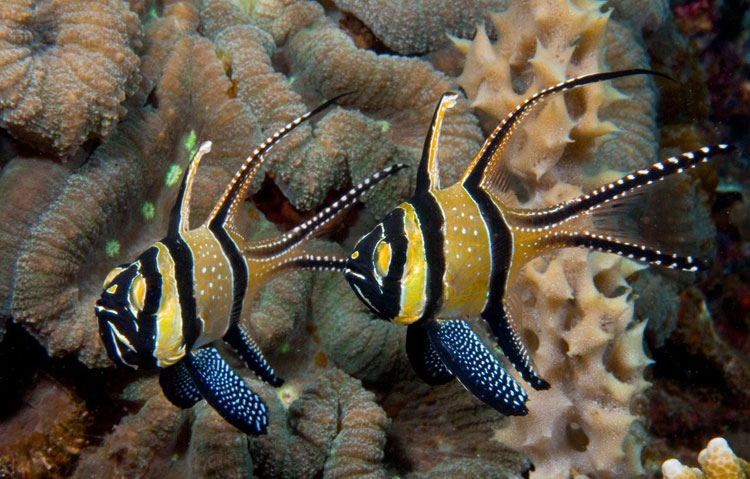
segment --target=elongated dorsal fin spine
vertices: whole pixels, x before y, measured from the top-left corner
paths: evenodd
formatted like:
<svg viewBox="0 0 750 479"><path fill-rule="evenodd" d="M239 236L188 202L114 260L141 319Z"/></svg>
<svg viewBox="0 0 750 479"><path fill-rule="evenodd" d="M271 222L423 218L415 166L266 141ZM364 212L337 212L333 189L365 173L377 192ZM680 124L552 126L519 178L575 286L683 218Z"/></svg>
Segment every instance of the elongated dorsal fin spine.
<svg viewBox="0 0 750 479"><path fill-rule="evenodd" d="M455 106L458 97L457 93L452 92L448 92L443 94L434 113L428 134L426 138L420 163L417 171L416 188L415 194L417 194L432 190L436 190L440 188L438 153L440 131L442 126L443 120L448 109Z"/></svg>
<svg viewBox="0 0 750 479"><path fill-rule="evenodd" d="M507 115L487 138L467 169L461 181L466 186L479 186L482 182L486 170L492 170L505 143L522 118L530 112L532 108L546 97L553 94L589 84L634 75L652 75L672 79L663 73L645 69L631 69L627 70L591 74L569 79L544 89L528 98ZM502 178L496 180L502 182Z"/></svg>
<svg viewBox="0 0 750 479"><path fill-rule="evenodd" d="M282 254L301 244L333 221L347 208L355 203L367 192L383 180L407 166L399 162L374 173L353 187L329 206L325 208L313 217L297 226L290 231L272 239L246 243L242 252L251 256L262 256L277 255Z"/></svg>
<svg viewBox="0 0 750 479"><path fill-rule="evenodd" d="M532 210L510 209L506 210L506 218L515 225L524 226L547 226L557 224L583 212L591 211L606 203L618 200L635 190L662 180L671 175L680 173L707 161L717 154L731 152L735 147L725 144L720 144L713 146L705 146L697 150L681 154L653 164L646 168L638 170L624 176L619 179L569 201L544 209Z"/></svg>
<svg viewBox="0 0 750 479"><path fill-rule="evenodd" d="M201 144L191 160L187 171L183 178L175 203L170 215L170 221L168 229L168 236L172 237L186 232L189 228L190 205L192 188L196 173L201 160L206 154L210 152L212 145L212 141L206 141Z"/></svg>
<svg viewBox="0 0 750 479"><path fill-rule="evenodd" d="M306 120L327 108L336 101L347 94L345 93L325 102L316 108L296 118L267 138L260 144L256 148L237 171L219 200L206 220L206 225L223 227L225 223L231 220L244 200L253 180L264 160L264 156L276 143Z"/></svg>

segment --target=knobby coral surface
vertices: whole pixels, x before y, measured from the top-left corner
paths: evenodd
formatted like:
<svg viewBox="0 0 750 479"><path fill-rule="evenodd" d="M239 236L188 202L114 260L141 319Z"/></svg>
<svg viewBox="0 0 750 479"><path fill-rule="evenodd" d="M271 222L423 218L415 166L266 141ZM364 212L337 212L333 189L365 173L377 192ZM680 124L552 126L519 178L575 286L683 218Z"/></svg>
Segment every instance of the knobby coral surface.
<svg viewBox="0 0 750 479"><path fill-rule="evenodd" d="M50 150L62 156L70 155L90 136L104 137L108 135L125 113L122 103L138 84L139 59L134 50L139 42L140 21L127 4L117 0L100 0L84 2L65 0L7 0L0 7L0 126L9 130L13 135L39 149Z"/></svg>
<svg viewBox="0 0 750 479"><path fill-rule="evenodd" d="M662 473L665 479L745 479L750 476L750 463L736 456L725 439L721 438L713 438L700 453L698 457L699 468L685 466L678 459L669 459L662 464Z"/></svg>
<svg viewBox="0 0 750 479"><path fill-rule="evenodd" d="M99 447L86 449L83 453L74 477L132 478L181 477L246 477L252 468L259 477L309 478L321 473L324 478L351 478L374 479L385 477L382 462L386 428L389 422L383 410L375 403L373 394L363 389L359 382L337 369L328 369L300 391L301 395L286 408L273 389L253 379L249 385L262 396L271 411L268 436L250 439L227 423L203 401L189 411L181 411L169 403L158 391L158 386L151 380L134 384L125 394L137 412L124 418Z"/></svg>
<svg viewBox="0 0 750 479"><path fill-rule="evenodd" d="M383 0L363 2L352 0L333 0L338 8L353 15L361 21L372 31L374 35L390 49L401 54L417 54L432 51L448 43L448 34L463 38L471 37L477 25L484 23L490 12L501 10L507 2L501 0L457 1L414 1L410 0L390 1Z"/></svg>
<svg viewBox="0 0 750 479"><path fill-rule="evenodd" d="M345 245L411 192L425 134L440 93L463 87L469 97L448 112L440 138L441 183L453 184L481 143L482 133L471 105L499 119L531 92L577 74L650 65L639 29L652 29L663 19L659 1L646 11L639 1L619 0L612 21L600 2L578 0L551 2L402 2L381 9L378 2L283 0L199 0L140 2L127 3L91 1L93 23L106 41L92 43L90 31L70 29L84 2L41 2L32 13L25 2L0 5L0 103L3 128L32 145L2 168L0 184L3 230L0 234L0 317L11 316L54 356L71 355L89 366L109 366L99 341L92 307L109 268L129 260L164 234L177 183L197 142L213 140L213 150L199 167L192 216L194 226L203 219L240 162L267 135L324 100L347 92L328 113L296 130L272 150L252 192L272 183L284 198L263 210L271 218L302 218L375 169L399 161L412 166L366 196L367 212L347 216ZM638 396L644 387L643 323L634 323L629 281L637 269L625 260L573 250L535 260L520 278L525 290L521 327L543 376L554 385L549 392L531 392L528 417L507 419L484 407L456 383L429 389L414 377L404 353L404 328L376 319L337 275L300 272L281 275L261 290L241 319L286 382L277 392L255 380L248 380L271 408L268 437L243 437L203 403L182 412L165 401L154 380L111 370L93 373L132 383L121 398L113 385L103 393L118 409L96 419L115 426L83 452L76 477L247 477L251 470L257 477L522 477L567 477L571 471L595 477L630 477L640 471L641 423ZM527 181L527 204L541 206L564 200L617 174L653 160L658 147L654 82L643 77L594 86L553 100L526 119L506 153L513 172ZM480 28L472 44L458 42L467 57L464 72L458 79L440 71L419 53L441 49L447 63L460 63L463 53L443 47L446 33L465 37L490 17L489 36ZM413 56L380 54L361 48L340 26L338 7L361 20L392 51ZM73 86L48 72L62 51L69 66L86 61L90 69ZM277 233L256 209L248 208L243 233L256 239ZM34 156L50 149L77 160L54 165ZM26 78L49 96L35 97L18 78ZM628 21L626 11L647 12L639 22ZM384 11L400 12L390 24L382 20ZM70 52L94 53L94 60L81 60ZM317 244L321 248L343 254L341 247ZM61 104L70 114L55 115Z"/></svg>

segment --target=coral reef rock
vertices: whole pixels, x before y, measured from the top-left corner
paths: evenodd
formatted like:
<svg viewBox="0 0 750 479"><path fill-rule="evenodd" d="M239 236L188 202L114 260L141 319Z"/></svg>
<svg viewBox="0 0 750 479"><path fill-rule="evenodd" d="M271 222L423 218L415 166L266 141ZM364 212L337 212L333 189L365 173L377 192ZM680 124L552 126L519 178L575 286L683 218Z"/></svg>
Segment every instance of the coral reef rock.
<svg viewBox="0 0 750 479"><path fill-rule="evenodd" d="M432 51L448 43L448 34L463 38L471 36L477 25L487 19L489 12L501 10L505 5L505 0L463 0L458 2L449 0L409 0L389 1L381 0L364 2L355 0L333 0L338 8L353 15L365 24L381 42L394 51L401 54L417 54Z"/></svg>
<svg viewBox="0 0 750 479"><path fill-rule="evenodd" d="M33 386L23 397L24 404L14 416L0 420L0 477L12 479L35 479L68 477L79 454L88 441L86 431L92 419L81 400L65 387L47 378L37 379Z"/></svg>
<svg viewBox="0 0 750 479"><path fill-rule="evenodd" d="M736 456L724 438L713 438L697 457L701 468L695 468L686 466L676 459L670 459L664 462L661 469L664 479L745 479L750 477L750 463Z"/></svg>
<svg viewBox="0 0 750 479"><path fill-rule="evenodd" d="M138 80L139 58L133 50L139 43L140 22L125 2L114 0L77 1L72 0L6 0L0 8L0 124L18 138L36 148L51 150L66 157L91 136L106 137L126 112L121 105L128 95L134 93Z"/></svg>

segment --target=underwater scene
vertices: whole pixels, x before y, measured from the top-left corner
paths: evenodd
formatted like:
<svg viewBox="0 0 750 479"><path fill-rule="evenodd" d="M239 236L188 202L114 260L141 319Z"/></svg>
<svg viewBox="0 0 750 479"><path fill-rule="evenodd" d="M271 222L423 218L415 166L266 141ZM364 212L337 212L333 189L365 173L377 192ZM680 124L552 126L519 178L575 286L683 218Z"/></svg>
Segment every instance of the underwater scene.
<svg viewBox="0 0 750 479"><path fill-rule="evenodd" d="M243 478L750 479L750 60L750 3L730 0L0 0L0 479L65 478Z"/></svg>

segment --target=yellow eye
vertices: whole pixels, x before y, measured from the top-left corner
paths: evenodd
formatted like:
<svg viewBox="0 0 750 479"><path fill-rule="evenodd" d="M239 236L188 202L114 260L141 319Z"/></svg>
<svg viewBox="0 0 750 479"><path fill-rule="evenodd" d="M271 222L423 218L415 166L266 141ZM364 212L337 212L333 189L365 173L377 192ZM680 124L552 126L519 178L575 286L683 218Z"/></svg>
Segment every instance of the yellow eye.
<svg viewBox="0 0 750 479"><path fill-rule="evenodd" d="M359 257L359 253L358 251L354 251L351 255L351 259L355 260Z"/></svg>
<svg viewBox="0 0 750 479"><path fill-rule="evenodd" d="M132 306L139 310L143 310L145 302L146 288L146 281L144 277L139 274L132 281L129 293L129 299Z"/></svg>
<svg viewBox="0 0 750 479"><path fill-rule="evenodd" d="M377 273L381 276L386 276L389 268L391 257L391 249L390 244L381 240L377 245L375 250L376 256L375 266Z"/></svg>

